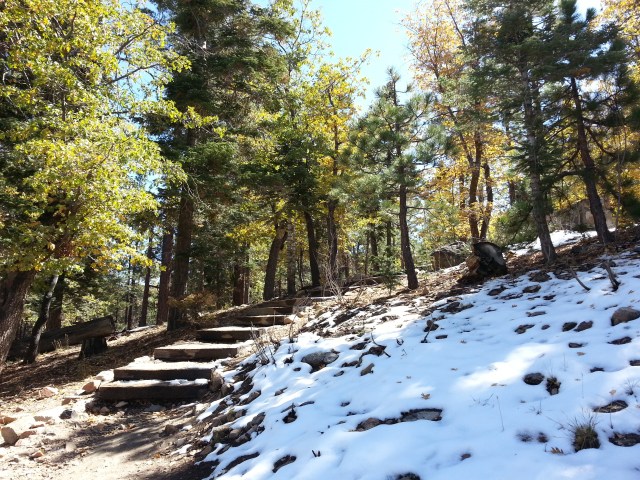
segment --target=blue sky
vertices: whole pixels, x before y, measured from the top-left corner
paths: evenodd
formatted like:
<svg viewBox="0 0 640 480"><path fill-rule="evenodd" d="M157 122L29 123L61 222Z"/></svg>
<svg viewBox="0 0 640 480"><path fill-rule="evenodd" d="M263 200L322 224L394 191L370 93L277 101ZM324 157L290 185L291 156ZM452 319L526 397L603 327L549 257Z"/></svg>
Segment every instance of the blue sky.
<svg viewBox="0 0 640 480"><path fill-rule="evenodd" d="M411 81L410 65L411 61L407 48L407 37L401 25L401 21L407 13L412 12L418 0L313 0L313 5L322 12L325 25L334 33L331 41L334 53L340 57L357 57L368 48L379 52L379 57L374 57L363 69L363 73L370 81L367 98L363 103L368 104L372 97L373 90L385 82L387 68L393 66L398 70L405 81ZM599 0L578 0L578 4L583 8L600 6Z"/></svg>

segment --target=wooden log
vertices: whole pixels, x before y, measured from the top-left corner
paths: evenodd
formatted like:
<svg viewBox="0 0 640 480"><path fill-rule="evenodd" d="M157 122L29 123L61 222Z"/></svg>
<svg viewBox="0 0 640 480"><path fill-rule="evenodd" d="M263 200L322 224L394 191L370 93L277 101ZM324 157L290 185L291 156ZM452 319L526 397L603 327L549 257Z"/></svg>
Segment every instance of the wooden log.
<svg viewBox="0 0 640 480"><path fill-rule="evenodd" d="M106 351L108 347L107 342L105 337L92 337L82 341L82 345L79 357L81 359L97 355Z"/></svg>
<svg viewBox="0 0 640 480"><path fill-rule="evenodd" d="M43 333L40 340L39 351L44 352L51 351L55 349L57 345L76 345L81 344L85 339L107 337L115 332L115 320L110 314L108 316L97 318L90 321Z"/></svg>

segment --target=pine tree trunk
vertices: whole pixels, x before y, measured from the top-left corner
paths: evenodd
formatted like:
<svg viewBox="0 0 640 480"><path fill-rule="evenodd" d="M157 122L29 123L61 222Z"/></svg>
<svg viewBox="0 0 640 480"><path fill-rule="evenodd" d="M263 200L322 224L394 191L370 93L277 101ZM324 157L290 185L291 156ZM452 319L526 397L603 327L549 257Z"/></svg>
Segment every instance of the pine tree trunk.
<svg viewBox="0 0 640 480"><path fill-rule="evenodd" d="M479 227L478 217L476 209L476 205L478 202L478 190L480 175L480 166L475 162L470 165L471 169L471 174L468 197L469 199L469 214L468 218L472 242L476 242L481 239Z"/></svg>
<svg viewBox="0 0 640 480"><path fill-rule="evenodd" d="M614 236L609 230L607 226L606 218L600 197L597 189L596 180L596 168L592 157L589 148L584 121L582 106L576 80L572 77L570 81L571 85L571 91L576 111L576 119L578 148L580 156L585 168L582 176L585 186L590 209L593 217L596 231L600 242L604 244L610 243L614 241Z"/></svg>
<svg viewBox="0 0 640 480"><path fill-rule="evenodd" d="M273 240L271 246L266 268L265 275L263 295L263 300L269 300L275 297L276 276L279 254L283 247L287 236L287 226L286 222L281 222L275 226L275 235Z"/></svg>
<svg viewBox="0 0 640 480"><path fill-rule="evenodd" d="M249 248L248 245L244 247L244 251L239 255L234 264L233 282L234 286L232 298L232 305L237 306L249 303L249 280L250 270L248 266L249 257L248 254Z"/></svg>
<svg viewBox="0 0 640 480"><path fill-rule="evenodd" d="M145 269L145 276L143 293L141 307L140 315L139 319L138 326L142 327L147 325L148 311L149 300L150 292L151 272L151 268L150 266ZM149 237L149 242L147 252L147 257L149 260L153 260L153 236Z"/></svg>
<svg viewBox="0 0 640 480"><path fill-rule="evenodd" d="M163 325L167 323L169 310L168 305L169 290L171 273L171 262L173 251L173 232L169 232L164 234L162 238L161 255L161 271L159 281L156 320L156 325Z"/></svg>
<svg viewBox="0 0 640 480"><path fill-rule="evenodd" d="M337 282L338 278L337 265L338 243L337 229L335 221L335 212L337 203L334 199L327 202L327 241L329 253L329 264L328 266L331 279Z"/></svg>
<svg viewBox="0 0 640 480"><path fill-rule="evenodd" d="M19 326L22 319L25 298L36 275L36 271L28 271L26 272L8 272L0 282L0 372L1 372L9 352L11 345L15 338Z"/></svg>
<svg viewBox="0 0 640 480"><path fill-rule="evenodd" d="M491 173L490 168L488 162L483 165L485 183L486 201L485 213L483 217L481 229L480 234L480 238L482 241L486 240L491 219L494 197L492 185Z"/></svg>
<svg viewBox="0 0 640 480"><path fill-rule="evenodd" d="M539 144L538 133L541 122L540 113L535 111L533 101L533 92L530 82L528 69L520 69L524 98L523 104L524 110L524 120L528 145L528 171L533 205L532 213L541 245L541 249L546 263L552 263L558 258L551 239L546 214L546 203L545 192L542 183L541 172L542 168L539 156Z"/></svg>
<svg viewBox="0 0 640 480"><path fill-rule="evenodd" d="M173 263L172 280L170 290L170 297L176 300L182 299L186 294L189 275L189 266L191 250L191 245L194 222L194 202L188 190L187 186L183 186L179 214ZM184 327L186 324L181 310L174 306L170 306L168 315L167 330L170 331Z"/></svg>
<svg viewBox="0 0 640 480"><path fill-rule="evenodd" d="M320 273L318 261L318 247L315 232L315 228L313 218L309 211L304 210L304 213L307 233L309 252L309 261L312 287L320 286Z"/></svg>
<svg viewBox="0 0 640 480"><path fill-rule="evenodd" d="M401 239L401 249L405 272L406 272L409 289L414 290L418 288L418 281L411 249L407 216L407 186L401 183L399 191L399 200L400 206L399 219Z"/></svg>
<svg viewBox="0 0 640 480"><path fill-rule="evenodd" d="M40 338L45 327L49 319L49 314L54 294L54 291L59 279L59 275L52 275L50 279L48 287L42 299L38 318L33 327L28 348L24 358L24 363L30 364L35 362L38 354Z"/></svg>
<svg viewBox="0 0 640 480"><path fill-rule="evenodd" d="M131 330L133 327L133 311L134 295L133 291L134 281L134 277L133 268L131 263L131 259L129 257L128 272L128 281L127 302L128 306L126 312L126 326L127 330Z"/></svg>
<svg viewBox="0 0 640 480"><path fill-rule="evenodd" d="M64 295L66 284L65 275L61 274L58 280L53 293L53 298L50 309L49 316L45 329L45 331L54 330L62 328L64 317L63 307Z"/></svg>
<svg viewBox="0 0 640 480"><path fill-rule="evenodd" d="M297 255L295 237L295 224L291 221L288 226L287 260L287 294L291 295L295 295L296 291L296 287Z"/></svg>

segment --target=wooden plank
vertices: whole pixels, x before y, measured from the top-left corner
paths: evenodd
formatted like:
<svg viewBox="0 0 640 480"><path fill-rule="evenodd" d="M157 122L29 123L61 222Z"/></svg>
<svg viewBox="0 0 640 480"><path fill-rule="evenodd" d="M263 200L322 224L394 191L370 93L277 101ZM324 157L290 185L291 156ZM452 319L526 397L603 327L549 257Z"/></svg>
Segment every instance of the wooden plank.
<svg viewBox="0 0 640 480"><path fill-rule="evenodd" d="M200 397L208 390L208 382L194 381L187 382L146 380L141 381L122 381L106 383L101 385L96 394L97 398L110 401L123 400L170 400L191 399Z"/></svg>
<svg viewBox="0 0 640 480"><path fill-rule="evenodd" d="M257 315L275 315L273 314L282 315L289 315L293 313L294 306L261 306L257 307L254 307L247 309L242 312L241 316L250 315L254 316Z"/></svg>
<svg viewBox="0 0 640 480"><path fill-rule="evenodd" d="M125 380L173 380L180 379L185 380L208 379L210 378L213 365L204 363L192 362L182 362L160 363L153 362L143 363L131 363L126 366L114 369L114 381Z"/></svg>
<svg viewBox="0 0 640 480"><path fill-rule="evenodd" d="M267 327L275 325L287 325L293 322L288 315L247 315L228 319L224 322L228 325L243 326Z"/></svg>
<svg viewBox="0 0 640 480"><path fill-rule="evenodd" d="M260 336L263 332L264 328L238 327L230 326L232 327L220 327L198 330L196 333L197 340L204 342L215 342L228 343L241 342L253 339L255 335Z"/></svg>
<svg viewBox="0 0 640 480"><path fill-rule="evenodd" d="M154 358L167 361L190 361L194 360L201 361L207 361L236 356L239 348L231 345L199 343L191 343L189 344L177 344L158 348L154 350Z"/></svg>

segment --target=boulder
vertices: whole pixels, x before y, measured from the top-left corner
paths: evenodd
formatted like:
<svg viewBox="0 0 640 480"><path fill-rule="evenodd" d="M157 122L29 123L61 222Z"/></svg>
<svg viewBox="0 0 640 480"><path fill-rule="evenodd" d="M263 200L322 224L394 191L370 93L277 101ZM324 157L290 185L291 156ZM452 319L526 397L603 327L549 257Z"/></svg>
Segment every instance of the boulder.
<svg viewBox="0 0 640 480"><path fill-rule="evenodd" d="M31 428L36 422L34 418L30 416L26 416L17 419L9 424L2 427L0 430L3 440L10 445L14 445L19 439L28 437L36 432Z"/></svg>
<svg viewBox="0 0 640 480"><path fill-rule="evenodd" d="M338 359L339 355L338 353L331 351L324 352L320 351L309 354L303 357L301 361L308 364L312 367L313 371L319 370L329 364L332 363Z"/></svg>
<svg viewBox="0 0 640 480"><path fill-rule="evenodd" d="M613 314L611 318L611 325L615 326L622 323L626 323L633 320L640 318L640 311L630 307L623 307L616 310Z"/></svg>

